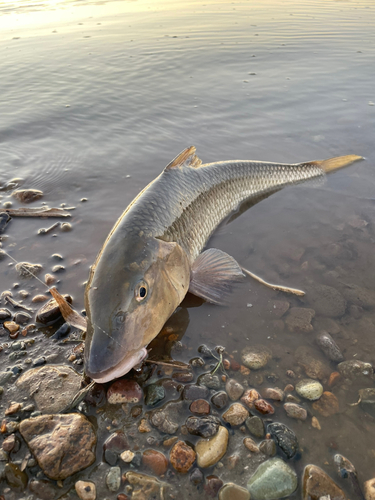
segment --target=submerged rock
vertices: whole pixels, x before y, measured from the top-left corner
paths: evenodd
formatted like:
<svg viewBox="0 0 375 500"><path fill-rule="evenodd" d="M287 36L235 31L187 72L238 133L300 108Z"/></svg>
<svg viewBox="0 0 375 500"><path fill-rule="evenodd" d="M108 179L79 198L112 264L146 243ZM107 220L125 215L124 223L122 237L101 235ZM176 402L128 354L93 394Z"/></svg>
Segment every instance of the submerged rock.
<svg viewBox="0 0 375 500"><path fill-rule="evenodd" d="M24 420L20 424L19 430L44 473L48 477L55 480L62 480L87 467L95 462L95 454L96 438L92 424L82 414L67 414L65 415L44 415Z"/></svg>
<svg viewBox="0 0 375 500"><path fill-rule="evenodd" d="M167 471L168 465L168 461L164 455L164 454L158 451L152 449L148 449L143 452L142 459L142 463L147 467L152 470L153 473L159 476L163 474Z"/></svg>
<svg viewBox="0 0 375 500"><path fill-rule="evenodd" d="M223 481L215 475L210 475L206 477L206 483L204 486L204 490L208 496L213 498L217 496L217 494L222 486L223 486Z"/></svg>
<svg viewBox="0 0 375 500"><path fill-rule="evenodd" d="M302 397L311 401L314 401L320 398L323 393L323 386L317 380L311 379L303 379L298 382L295 388L297 393Z"/></svg>
<svg viewBox="0 0 375 500"><path fill-rule="evenodd" d="M284 461L279 458L272 458L260 465L248 481L247 486L250 493L250 497L254 500L274 500L291 495L296 490L298 483L297 476L294 470L289 467Z"/></svg>
<svg viewBox="0 0 375 500"><path fill-rule="evenodd" d="M213 389L217 390L220 389L221 385L220 379L217 375L213 375L210 373L206 373L201 375L198 377L198 383L199 385L207 387L209 389Z"/></svg>
<svg viewBox="0 0 375 500"><path fill-rule="evenodd" d="M318 315L336 318L343 316L345 314L346 306L346 301L340 292L331 286L323 285L315 285L308 288L307 290L309 299L313 305L315 310Z"/></svg>
<svg viewBox="0 0 375 500"><path fill-rule="evenodd" d="M329 377L331 371L328 365L322 362L317 356L317 352L309 346L301 346L296 349L295 353L295 357L298 362L304 369L307 376L313 379L323 380Z"/></svg>
<svg viewBox="0 0 375 500"><path fill-rule="evenodd" d="M234 403L222 416L223 420L233 426L237 426L240 425L245 422L245 421L249 416L249 412L242 405L238 403Z"/></svg>
<svg viewBox="0 0 375 500"><path fill-rule="evenodd" d="M17 190L12 193L12 196L22 203L30 203L38 200L43 197L43 192L39 190L33 189L23 189L21 190Z"/></svg>
<svg viewBox="0 0 375 500"><path fill-rule="evenodd" d="M190 469L195 461L196 457L195 451L183 441L179 441L175 443L170 452L170 461L175 470L181 473L187 473Z"/></svg>
<svg viewBox="0 0 375 500"><path fill-rule="evenodd" d="M311 322L315 315L315 310L307 308L302 308L292 307L285 321L288 328L292 333L297 332L307 333L312 331L313 329Z"/></svg>
<svg viewBox="0 0 375 500"><path fill-rule="evenodd" d="M359 390L360 404L360 405L362 409L370 414L375 417L375 388L367 388Z"/></svg>
<svg viewBox="0 0 375 500"><path fill-rule="evenodd" d="M231 400L234 401L238 400L242 395L244 392L244 387L238 382L234 379L229 379L227 380L225 388L228 395Z"/></svg>
<svg viewBox="0 0 375 500"><path fill-rule="evenodd" d="M113 467L116 463L118 458L123 451L128 449L129 447L128 441L125 435L122 431L116 431L111 434L103 444L104 458L107 463Z"/></svg>
<svg viewBox="0 0 375 500"><path fill-rule="evenodd" d="M208 415L210 412L210 406L208 402L202 399L197 399L190 404L189 410L193 413L200 416L203 415Z"/></svg>
<svg viewBox="0 0 375 500"><path fill-rule="evenodd" d="M332 392L325 391L322 396L319 400L313 403L313 409L319 412L322 416L328 417L333 415L339 412L339 402L336 396Z"/></svg>
<svg viewBox="0 0 375 500"><path fill-rule="evenodd" d="M375 478L369 480L364 483L364 492L366 500L375 500Z"/></svg>
<svg viewBox="0 0 375 500"><path fill-rule="evenodd" d="M119 467L111 467L108 472L106 476L106 484L108 489L112 492L117 492L120 487L121 483L121 468Z"/></svg>
<svg viewBox="0 0 375 500"><path fill-rule="evenodd" d="M225 454L227 449L229 436L228 431L224 426L220 426L217 434L211 438L207 439L203 439L199 440L196 444L195 449L197 456L197 462L199 467L206 468L211 466L217 463Z"/></svg>
<svg viewBox="0 0 375 500"><path fill-rule="evenodd" d="M80 480L75 483L75 489L77 494L80 499L81 500L96 500L96 486L94 482Z"/></svg>
<svg viewBox="0 0 375 500"><path fill-rule="evenodd" d="M223 409L228 403L228 396L224 391L220 391L213 395L211 399L212 404L218 409Z"/></svg>
<svg viewBox="0 0 375 500"><path fill-rule="evenodd" d="M330 360L338 363L342 362L344 358L342 352L329 333L322 331L317 337L316 341L318 345L324 353Z"/></svg>
<svg viewBox="0 0 375 500"><path fill-rule="evenodd" d="M251 369L256 370L260 369L266 366L268 362L272 359L272 353L266 346L262 345L257 345L251 346L246 347L241 351L241 355L242 363L247 367Z"/></svg>
<svg viewBox="0 0 375 500"><path fill-rule="evenodd" d="M189 433L193 435L197 435L206 438L214 436L217 432L220 425L220 418L210 415L206 416L199 417L195 416L191 416L187 418L185 424Z"/></svg>
<svg viewBox="0 0 375 500"><path fill-rule="evenodd" d="M146 387L145 404L149 406L154 406L164 399L165 397L165 390L163 386L161 385L156 384L152 384Z"/></svg>
<svg viewBox="0 0 375 500"><path fill-rule="evenodd" d="M26 278L31 278L33 274L34 275L38 275L42 270L43 269L42 265L38 264L33 264L26 262L21 262L16 264L16 267L15 265L16 270L20 276Z"/></svg>
<svg viewBox="0 0 375 500"><path fill-rule="evenodd" d="M320 498L329 496L332 500L346 500L346 496L342 490L337 485L322 469L314 465L309 465L305 467L303 478L303 493L302 491L303 500L319 500Z"/></svg>
<svg viewBox="0 0 375 500"><path fill-rule="evenodd" d="M245 424L248 429L253 436L260 438L264 437L265 433L265 428L263 420L260 417L256 416L250 416L250 417L246 419Z"/></svg>
<svg viewBox="0 0 375 500"><path fill-rule="evenodd" d="M305 420L307 419L307 413L306 409L295 403L284 403L284 408L288 417L304 421Z"/></svg>
<svg viewBox="0 0 375 500"><path fill-rule="evenodd" d="M369 363L358 360L349 360L341 362L338 366L338 369L342 376L349 379L353 380L361 378L368 378L373 379L373 366Z"/></svg>
<svg viewBox="0 0 375 500"><path fill-rule="evenodd" d="M114 382L109 388L107 392L107 399L109 404L137 403L141 401L143 394L142 390L138 383L134 380L125 379L121 379Z"/></svg>
<svg viewBox="0 0 375 500"><path fill-rule="evenodd" d="M250 494L248 490L237 485L233 483L226 483L221 489L219 493L219 500L250 500Z"/></svg>
<svg viewBox="0 0 375 500"><path fill-rule="evenodd" d="M287 457L288 458L292 458L297 452L299 447L297 438L294 432L288 427L284 424L275 422L268 425L267 430L275 440L277 444Z"/></svg>

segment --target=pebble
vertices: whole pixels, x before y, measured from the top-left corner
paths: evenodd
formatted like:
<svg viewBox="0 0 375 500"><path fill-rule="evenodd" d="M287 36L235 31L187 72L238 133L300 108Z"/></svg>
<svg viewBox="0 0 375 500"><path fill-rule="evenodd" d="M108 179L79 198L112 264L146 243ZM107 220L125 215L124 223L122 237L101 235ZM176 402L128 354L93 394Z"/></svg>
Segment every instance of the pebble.
<svg viewBox="0 0 375 500"><path fill-rule="evenodd" d="M320 316L325 316L333 318L339 318L345 314L346 306L346 300L340 292L334 288L326 285L318 284L309 287L307 291L309 299L314 306L316 313Z"/></svg>
<svg viewBox="0 0 375 500"><path fill-rule="evenodd" d="M337 384L341 377L341 374L338 372L332 372L329 377L328 384L329 387L333 387Z"/></svg>
<svg viewBox="0 0 375 500"><path fill-rule="evenodd" d="M202 483L204 479L204 478L203 474L199 468L194 468L190 475L190 481L192 484L196 486Z"/></svg>
<svg viewBox="0 0 375 500"><path fill-rule="evenodd" d="M33 264L26 262L21 262L15 265L16 270L21 277L28 278L32 278L32 275L36 275L40 273L42 271L43 267L39 264Z"/></svg>
<svg viewBox="0 0 375 500"><path fill-rule="evenodd" d="M207 495L212 498L216 497L219 491L223 485L223 481L215 475L210 475L206 477L206 482L204 485L204 490Z"/></svg>
<svg viewBox="0 0 375 500"><path fill-rule="evenodd" d="M190 382L194 379L194 375L192 372L188 371L180 371L178 372L173 372L172 374L172 378L182 383L186 383Z"/></svg>
<svg viewBox="0 0 375 500"><path fill-rule="evenodd" d="M18 331L20 327L18 324L13 321L5 321L3 325L7 329L10 334L14 334L14 333L18 332Z"/></svg>
<svg viewBox="0 0 375 500"><path fill-rule="evenodd" d="M181 473L187 473L191 468L196 458L196 452L189 446L183 441L178 441L171 449L169 458L172 466L174 467L174 469Z"/></svg>
<svg viewBox="0 0 375 500"><path fill-rule="evenodd" d="M151 424L162 432L169 434L175 434L179 426L179 424L171 419L169 415L163 410L159 410L151 414L150 419Z"/></svg>
<svg viewBox="0 0 375 500"><path fill-rule="evenodd" d="M319 399L323 393L323 387L319 381L312 379L302 379L297 383L295 388L298 395L302 397L311 401L314 401Z"/></svg>
<svg viewBox="0 0 375 500"><path fill-rule="evenodd" d="M305 420L307 419L307 413L306 409L305 409L299 405L294 403L284 403L284 408L288 417L304 421Z"/></svg>
<svg viewBox="0 0 375 500"><path fill-rule="evenodd" d="M213 375L210 373L206 373L199 376L197 381L199 385L205 386L209 389L213 389L217 390L220 389L221 385L220 379L217 375Z"/></svg>
<svg viewBox="0 0 375 500"><path fill-rule="evenodd" d="M320 430L321 430L321 427L318 419L314 416L312 418L312 427L317 429Z"/></svg>
<svg viewBox="0 0 375 500"><path fill-rule="evenodd" d="M3 443L2 444L2 449L7 452L9 453L10 452L16 447L16 438L15 434L11 434L11 435L4 439Z"/></svg>
<svg viewBox="0 0 375 500"><path fill-rule="evenodd" d="M323 331L316 337L316 342L328 359L337 363L341 363L344 359L343 355L340 349L329 333Z"/></svg>
<svg viewBox="0 0 375 500"><path fill-rule="evenodd" d="M11 312L7 309L6 308L2 308L1 310L0 308L0 320L4 320L12 317L12 316Z"/></svg>
<svg viewBox="0 0 375 500"><path fill-rule="evenodd" d="M302 494L303 500L318 500L322 497L328 496L332 499L339 500L346 500L346 496L342 490L337 485L322 469L314 465L307 465L304 470L303 477Z"/></svg>
<svg viewBox="0 0 375 500"><path fill-rule="evenodd" d="M256 416L251 416L246 419L245 424L248 429L253 436L260 438L264 437L265 433L265 428L263 420L260 417Z"/></svg>
<svg viewBox="0 0 375 500"><path fill-rule="evenodd" d="M121 379L114 382L109 388L107 392L107 399L109 404L139 403L142 400L143 394L142 390L138 383L134 380L125 379Z"/></svg>
<svg viewBox="0 0 375 500"><path fill-rule="evenodd" d="M81 500L96 500L96 486L94 482L80 480L75 483L75 489L77 494L80 499Z"/></svg>
<svg viewBox="0 0 375 500"><path fill-rule="evenodd" d="M189 410L193 413L197 415L208 415L210 412L210 406L208 402L202 399L197 399L190 404Z"/></svg>
<svg viewBox="0 0 375 500"><path fill-rule="evenodd" d="M271 435L279 447L285 454L288 458L292 458L297 452L299 447L297 438L294 432L288 427L282 423L275 422L271 423L267 426L267 430Z"/></svg>
<svg viewBox="0 0 375 500"><path fill-rule="evenodd" d="M31 315L23 311L20 311L15 314L14 319L15 323L22 325L23 325L29 322L31 318Z"/></svg>
<svg viewBox="0 0 375 500"><path fill-rule="evenodd" d="M44 279L47 286L50 286L56 283L57 282L57 278L53 275L48 273L46 275L45 273Z"/></svg>
<svg viewBox="0 0 375 500"><path fill-rule="evenodd" d="M265 439L267 440L263 440L259 445L259 448L262 453L267 456L272 457L276 455L276 444L274 440L272 439Z"/></svg>
<svg viewBox="0 0 375 500"><path fill-rule="evenodd" d="M54 299L50 299L47 303L42 306L37 312L36 317L36 321L45 325L49 325L61 318L61 313L59 307ZM72 296L65 294L63 296L68 303L72 304Z"/></svg>
<svg viewBox="0 0 375 500"><path fill-rule="evenodd" d="M245 438L244 437L243 443L248 450L254 453L259 453L259 448L254 441L254 440L249 437Z"/></svg>
<svg viewBox="0 0 375 500"><path fill-rule="evenodd" d="M233 403L230 407L222 416L223 420L233 426L238 426L244 423L247 418L249 417L249 413L244 406L238 403Z"/></svg>
<svg viewBox="0 0 375 500"><path fill-rule="evenodd" d="M338 366L338 370L343 377L353 380L360 378L373 378L373 369L371 364L369 363L358 360L350 360L341 362Z"/></svg>
<svg viewBox="0 0 375 500"><path fill-rule="evenodd" d="M332 392L325 391L322 396L319 400L313 403L313 409L317 411L322 415L326 417L332 416L339 412L339 402L336 396Z"/></svg>
<svg viewBox="0 0 375 500"><path fill-rule="evenodd" d="M107 438L103 445L104 458L107 463L112 466L116 465L117 460L121 453L125 450L129 448L128 440L125 435L122 431L115 431Z"/></svg>
<svg viewBox="0 0 375 500"><path fill-rule="evenodd" d="M197 455L197 463L199 467L206 468L211 466L217 463L225 454L227 449L229 436L228 430L224 427L220 426L217 434L209 439L202 439L197 442L195 446L195 450Z"/></svg>
<svg viewBox="0 0 375 500"><path fill-rule="evenodd" d="M185 386L182 394L182 398L185 400L189 401L193 401L197 399L207 399L208 395L209 395L209 391L207 387L193 384L191 385L187 385Z"/></svg>
<svg viewBox="0 0 375 500"><path fill-rule="evenodd" d="M166 496L166 491L165 491L167 484L163 482L163 484L154 477L131 471L127 471L123 478L126 479L134 489L133 493L131 495L133 499L141 500L157 498L161 498L159 493L162 485L164 489L164 496Z"/></svg>
<svg viewBox="0 0 375 500"><path fill-rule="evenodd" d="M9 407L5 410L5 416L10 415L16 414L17 413L21 410L22 406L22 403L11 403Z"/></svg>
<svg viewBox="0 0 375 500"><path fill-rule="evenodd" d="M288 328L290 332L295 333L307 333L313 331L313 327L311 322L315 315L315 310L307 308L302 308L292 307L285 321Z"/></svg>
<svg viewBox="0 0 375 500"><path fill-rule="evenodd" d="M48 300L48 297L45 295L39 294L35 296L34 296L31 301L34 303L44 302Z"/></svg>
<svg viewBox="0 0 375 500"><path fill-rule="evenodd" d="M369 480L364 483L364 491L365 499L368 500L375 500L375 478Z"/></svg>
<svg viewBox="0 0 375 500"><path fill-rule="evenodd" d="M264 388L262 391L262 397L266 399L270 399L276 401L283 401L285 396L285 395L284 391L278 388Z"/></svg>
<svg viewBox="0 0 375 500"><path fill-rule="evenodd" d="M147 385L145 392L146 392L145 397L145 404L149 406L154 406L156 405L165 398L165 390L163 386L161 385L156 384L152 384L148 386Z"/></svg>
<svg viewBox="0 0 375 500"><path fill-rule="evenodd" d="M120 454L120 457L122 461L126 463L130 463L133 459L135 455L131 450L126 450Z"/></svg>
<svg viewBox="0 0 375 500"><path fill-rule="evenodd" d="M261 368L265 367L272 358L272 354L270 350L266 346L262 345L256 345L254 346L247 346L241 351L241 355L242 363L248 368L255 370L261 369Z"/></svg>
<svg viewBox="0 0 375 500"><path fill-rule="evenodd" d="M295 354L295 358L300 366L302 366L305 371L306 375L310 378L315 379L324 380L329 377L331 371L328 365L324 363L319 359L317 357L317 352L309 346L301 346L296 349Z"/></svg>
<svg viewBox="0 0 375 500"><path fill-rule="evenodd" d="M158 451L152 449L148 449L143 452L142 459L142 463L147 467L152 470L153 473L159 476L163 475L167 471L168 467L168 461L164 454Z"/></svg>
<svg viewBox="0 0 375 500"><path fill-rule="evenodd" d="M11 462L5 464L4 471L6 481L11 488L15 491L20 493L23 492L27 485L28 481L28 477L26 473L20 470L20 468L15 464Z"/></svg>
<svg viewBox="0 0 375 500"><path fill-rule="evenodd" d="M62 232L67 232L71 231L72 227L73 226L69 223L65 223L67 222L63 223L62 223L60 227Z"/></svg>
<svg viewBox="0 0 375 500"><path fill-rule="evenodd" d="M260 395L255 389L247 389L241 399L241 402L249 408L252 409L254 408L254 402L262 397Z"/></svg>
<svg viewBox="0 0 375 500"><path fill-rule="evenodd" d="M51 479L62 480L87 467L95 462L95 455L96 437L93 426L86 417L78 413L73 413L64 415L44 415L24 420L20 423L19 428L21 434L45 475Z"/></svg>
<svg viewBox="0 0 375 500"><path fill-rule="evenodd" d="M263 414L273 414L275 411L274 407L266 401L263 399L259 399L254 402L254 406L256 409L258 411Z"/></svg>
<svg viewBox="0 0 375 500"><path fill-rule="evenodd" d="M237 400L243 395L244 391L244 387L238 382L234 379L228 379L225 386L225 389L229 397L232 401L236 401Z"/></svg>
<svg viewBox="0 0 375 500"><path fill-rule="evenodd" d="M349 303L362 308L367 309L371 309L375 307L375 294L373 290L360 287L352 284L342 288L342 293Z"/></svg>
<svg viewBox="0 0 375 500"><path fill-rule="evenodd" d="M198 417L199 416L192 416L188 417L185 423L187 429L190 434L195 435L206 438L214 436L217 432L220 425L220 418L210 415Z"/></svg>
<svg viewBox="0 0 375 500"><path fill-rule="evenodd" d="M298 480L295 471L279 458L271 458L260 465L248 481L247 486L252 500L274 500L291 495L296 489L298 484Z"/></svg>
<svg viewBox="0 0 375 500"><path fill-rule="evenodd" d="M57 273L65 271L65 267L61 265L56 265L52 267L52 272Z"/></svg>
<svg viewBox="0 0 375 500"><path fill-rule="evenodd" d="M211 399L212 404L218 409L223 409L228 403L228 396L224 391L220 391L213 395Z"/></svg>
<svg viewBox="0 0 375 500"><path fill-rule="evenodd" d="M21 189L23 190L19 190L13 191L12 196L22 203L30 203L34 201L36 201L43 197L43 192L39 190L33 189Z"/></svg>
<svg viewBox="0 0 375 500"><path fill-rule="evenodd" d="M112 492L116 492L119 490L121 483L121 471L120 467L116 466L118 467L111 467L108 472L106 476L106 484L108 489Z"/></svg>
<svg viewBox="0 0 375 500"><path fill-rule="evenodd" d="M219 493L219 500L250 500L250 494L248 490L244 488L233 483L226 483L221 489Z"/></svg>

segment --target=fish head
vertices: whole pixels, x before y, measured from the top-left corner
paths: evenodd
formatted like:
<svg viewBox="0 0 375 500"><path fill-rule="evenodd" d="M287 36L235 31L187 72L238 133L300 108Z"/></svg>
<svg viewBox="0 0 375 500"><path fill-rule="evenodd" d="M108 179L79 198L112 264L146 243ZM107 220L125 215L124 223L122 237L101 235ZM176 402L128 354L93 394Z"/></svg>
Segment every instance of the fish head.
<svg viewBox="0 0 375 500"><path fill-rule="evenodd" d="M190 265L186 253L179 244L158 239L153 238L130 238L119 246L109 239L92 270L85 294L85 302L87 317L87 328L85 352L85 371L95 382L106 382L124 375L147 356L146 347L153 338L157 336L166 321L181 302L188 291L190 279Z"/></svg>

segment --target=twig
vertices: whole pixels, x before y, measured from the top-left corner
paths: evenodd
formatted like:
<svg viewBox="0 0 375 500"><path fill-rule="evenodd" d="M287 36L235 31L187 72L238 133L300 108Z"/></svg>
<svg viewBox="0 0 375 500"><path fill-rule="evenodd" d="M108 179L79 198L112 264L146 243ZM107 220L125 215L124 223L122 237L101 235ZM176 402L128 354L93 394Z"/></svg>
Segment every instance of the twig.
<svg viewBox="0 0 375 500"><path fill-rule="evenodd" d="M60 222L57 222L53 224L53 225L48 228L42 228L38 230L38 234L42 235L46 234L50 232L54 229L60 225Z"/></svg>
<svg viewBox="0 0 375 500"><path fill-rule="evenodd" d="M5 213L13 217L71 217L71 214L62 208L57 208L39 207L37 208L23 208L13 209L9 208L9 209L0 208L0 214Z"/></svg>
<svg viewBox="0 0 375 500"><path fill-rule="evenodd" d="M184 370L190 368L190 365L181 362L181 364L171 363L167 362L157 361L148 359L143 361L146 363L154 364L158 365L172 367L177 369Z"/></svg>
<svg viewBox="0 0 375 500"><path fill-rule="evenodd" d="M20 308L25 310L29 312L33 312L35 310L28 308L29 307L23 305L16 301L11 297L9 295L5 295L4 300L7 304L7 302L11 304L14 308Z"/></svg>
<svg viewBox="0 0 375 500"><path fill-rule="evenodd" d="M272 284L268 282L267 282L258 276L248 270L244 268L241 268L243 272L244 272L251 277L260 283L266 286L267 287L277 291L282 291L282 292L294 294L298 296L304 296L305 292L301 290L284 286Z"/></svg>

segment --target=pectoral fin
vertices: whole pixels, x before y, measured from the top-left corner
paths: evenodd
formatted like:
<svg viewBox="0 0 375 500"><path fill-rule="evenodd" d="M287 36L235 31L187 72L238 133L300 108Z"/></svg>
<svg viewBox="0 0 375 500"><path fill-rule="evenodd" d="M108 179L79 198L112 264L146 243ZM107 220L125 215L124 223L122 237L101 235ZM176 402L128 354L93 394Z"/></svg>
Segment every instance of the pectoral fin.
<svg viewBox="0 0 375 500"><path fill-rule="evenodd" d="M202 298L211 303L220 305L225 304L227 297L233 283L242 279L244 275L238 263L228 254L218 249L208 249L199 255L192 266L191 273L189 292Z"/></svg>

